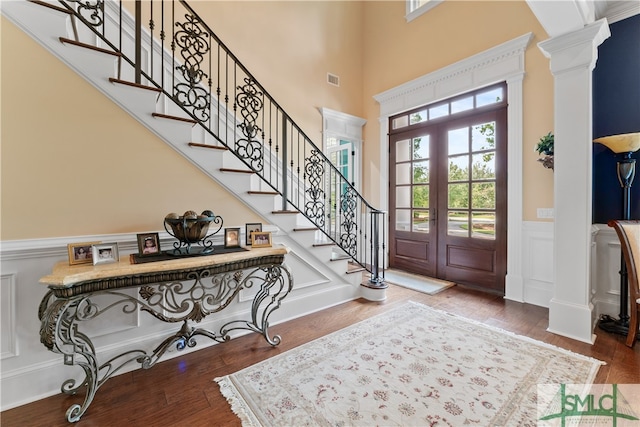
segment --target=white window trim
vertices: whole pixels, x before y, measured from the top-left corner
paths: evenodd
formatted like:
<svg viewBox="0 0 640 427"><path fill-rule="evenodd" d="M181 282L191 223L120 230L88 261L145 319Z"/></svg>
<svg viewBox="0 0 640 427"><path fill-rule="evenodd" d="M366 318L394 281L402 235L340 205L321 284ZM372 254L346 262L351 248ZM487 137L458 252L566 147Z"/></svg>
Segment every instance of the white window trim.
<svg viewBox="0 0 640 427"><path fill-rule="evenodd" d="M406 0L406 15L405 17L407 22L410 22L420 16L442 3L445 0L430 0L426 3L419 7L415 8L416 0Z"/></svg>
<svg viewBox="0 0 640 427"><path fill-rule="evenodd" d="M503 81L507 82L508 115L507 119L508 137L508 148L507 241L507 274L505 288L505 298L526 303L525 296L523 274L523 198L522 194L523 172L522 164L523 134L523 80L525 72L525 52L533 36L531 32L517 38L374 96L375 100L380 104L380 133L379 137L380 161L380 191L381 209L388 211L389 154L388 147L389 117L421 106L426 105Z"/></svg>

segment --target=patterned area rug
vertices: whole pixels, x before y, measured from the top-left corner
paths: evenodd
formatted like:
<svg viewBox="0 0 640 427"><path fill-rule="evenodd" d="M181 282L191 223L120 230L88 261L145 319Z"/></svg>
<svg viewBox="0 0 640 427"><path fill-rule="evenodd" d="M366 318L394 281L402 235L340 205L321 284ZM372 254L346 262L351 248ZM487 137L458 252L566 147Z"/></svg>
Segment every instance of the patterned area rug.
<svg viewBox="0 0 640 427"><path fill-rule="evenodd" d="M428 294L433 295L455 285L454 282L447 281L409 273L398 270L390 269L385 271L385 280L390 283L407 288Z"/></svg>
<svg viewBox="0 0 640 427"><path fill-rule="evenodd" d="M214 379L244 426L464 426L509 426L536 425L537 414L536 399L537 384L591 383L602 362L415 303L407 304L291 350L230 375Z"/></svg>

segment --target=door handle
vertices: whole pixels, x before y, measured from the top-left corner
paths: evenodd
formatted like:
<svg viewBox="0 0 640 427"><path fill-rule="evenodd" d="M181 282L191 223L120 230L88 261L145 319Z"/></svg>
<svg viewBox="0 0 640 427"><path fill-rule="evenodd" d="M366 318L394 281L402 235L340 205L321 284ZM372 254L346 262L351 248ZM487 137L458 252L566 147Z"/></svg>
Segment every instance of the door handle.
<svg viewBox="0 0 640 427"><path fill-rule="evenodd" d="M438 213L437 209L433 208L431 209L430 210L430 220L431 222L435 222L437 221Z"/></svg>

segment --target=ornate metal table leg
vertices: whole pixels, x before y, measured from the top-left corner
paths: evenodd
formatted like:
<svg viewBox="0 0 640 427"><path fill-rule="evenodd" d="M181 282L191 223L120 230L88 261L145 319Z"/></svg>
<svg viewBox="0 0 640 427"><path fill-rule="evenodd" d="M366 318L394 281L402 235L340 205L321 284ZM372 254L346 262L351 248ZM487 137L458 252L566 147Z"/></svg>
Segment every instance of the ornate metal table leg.
<svg viewBox="0 0 640 427"><path fill-rule="evenodd" d="M72 378L65 380L61 387L62 392L68 394L76 394L80 388L86 387L86 394L82 404L74 404L68 408L66 414L68 422L77 422L87 410L100 386L123 366L129 362L146 354L141 350L132 350L117 356L99 366L95 349L89 337L79 331L77 322L93 318L103 312L91 302L90 295L66 299L52 299L48 292L40 306L39 313L41 324L40 335L41 341L49 350L63 355L65 365L78 366L83 370L84 377L80 382ZM131 300L127 295L122 295L124 301Z"/></svg>
<svg viewBox="0 0 640 427"><path fill-rule="evenodd" d="M281 338L278 334L271 338L268 333L269 321L269 317L271 313L280 307L282 301L293 288L293 280L289 269L284 265L274 265L255 270L245 277L241 284L244 288L251 288L256 281L261 281L260 289L254 297L251 312L251 322L242 320L229 322L221 327L220 333L226 340L230 339L229 332L239 329L247 329L261 334L269 344L273 346L277 345L281 342ZM264 273L264 277L257 273L261 271Z"/></svg>

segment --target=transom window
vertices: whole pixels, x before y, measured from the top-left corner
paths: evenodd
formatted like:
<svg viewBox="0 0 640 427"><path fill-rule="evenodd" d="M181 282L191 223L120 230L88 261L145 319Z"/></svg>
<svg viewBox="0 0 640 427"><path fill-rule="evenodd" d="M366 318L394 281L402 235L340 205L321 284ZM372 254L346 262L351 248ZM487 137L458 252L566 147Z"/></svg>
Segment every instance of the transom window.
<svg viewBox="0 0 640 427"><path fill-rule="evenodd" d="M501 84L498 86L493 86L481 91L469 95L465 95L440 103L433 104L423 108L407 112L392 118L391 123L392 130L398 130L418 124L437 120L442 118L451 117L468 111L481 109L488 106L495 106L505 102L505 86Z"/></svg>

